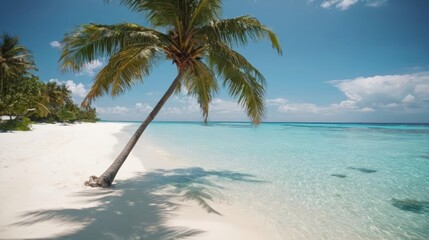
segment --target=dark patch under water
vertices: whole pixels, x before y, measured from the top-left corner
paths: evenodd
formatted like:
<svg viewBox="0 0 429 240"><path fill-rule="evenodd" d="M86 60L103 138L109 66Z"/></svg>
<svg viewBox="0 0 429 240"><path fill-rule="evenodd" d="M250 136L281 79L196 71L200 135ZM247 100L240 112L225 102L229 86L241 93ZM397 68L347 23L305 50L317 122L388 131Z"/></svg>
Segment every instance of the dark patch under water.
<svg viewBox="0 0 429 240"><path fill-rule="evenodd" d="M345 178L348 176L341 174L332 174L330 175L336 177L341 178Z"/></svg>
<svg viewBox="0 0 429 240"><path fill-rule="evenodd" d="M404 199L402 200L393 198L391 201L392 205L404 211L408 211L421 214L427 212L429 212L429 201L421 201L413 199Z"/></svg>
<svg viewBox="0 0 429 240"><path fill-rule="evenodd" d="M429 154L425 154L427 155L422 155L419 157L426 159L428 159L429 161Z"/></svg>
<svg viewBox="0 0 429 240"><path fill-rule="evenodd" d="M364 173L374 173L378 171L376 170L366 168L362 168L348 167L348 169L356 170Z"/></svg>

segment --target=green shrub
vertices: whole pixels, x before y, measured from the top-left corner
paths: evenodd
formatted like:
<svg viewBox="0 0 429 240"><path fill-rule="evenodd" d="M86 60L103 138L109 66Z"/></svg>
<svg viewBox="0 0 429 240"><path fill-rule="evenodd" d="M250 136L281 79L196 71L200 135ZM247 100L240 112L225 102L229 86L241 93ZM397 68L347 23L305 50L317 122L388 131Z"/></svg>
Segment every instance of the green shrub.
<svg viewBox="0 0 429 240"><path fill-rule="evenodd" d="M22 119L17 119L9 120L2 122L0 122L0 131L4 132L11 131L27 131L31 130L31 120L27 118L20 118Z"/></svg>
<svg viewBox="0 0 429 240"><path fill-rule="evenodd" d="M61 122L72 122L76 120L76 114L71 111L67 110L63 108L57 114L57 116Z"/></svg>

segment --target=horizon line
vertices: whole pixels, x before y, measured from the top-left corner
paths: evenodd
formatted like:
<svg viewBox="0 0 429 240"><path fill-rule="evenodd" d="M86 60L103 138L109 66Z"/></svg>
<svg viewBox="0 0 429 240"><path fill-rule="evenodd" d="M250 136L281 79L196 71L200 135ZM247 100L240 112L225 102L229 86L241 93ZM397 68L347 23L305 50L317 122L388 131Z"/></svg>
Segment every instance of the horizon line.
<svg viewBox="0 0 429 240"><path fill-rule="evenodd" d="M429 122L354 122L350 121L350 122L346 121L342 122L335 122L325 121L327 122L319 121L265 121L260 123L260 124L267 123L292 123L297 124L295 123L302 124L389 124L393 125L394 124L399 125L403 124L410 125L429 125ZM154 120L151 122L158 123L204 123L203 121L189 120ZM101 119L98 121L103 122L128 122L137 123L144 122L141 120L113 120ZM208 121L208 123L247 123L251 124L251 122L249 121L233 121L222 120L218 121Z"/></svg>

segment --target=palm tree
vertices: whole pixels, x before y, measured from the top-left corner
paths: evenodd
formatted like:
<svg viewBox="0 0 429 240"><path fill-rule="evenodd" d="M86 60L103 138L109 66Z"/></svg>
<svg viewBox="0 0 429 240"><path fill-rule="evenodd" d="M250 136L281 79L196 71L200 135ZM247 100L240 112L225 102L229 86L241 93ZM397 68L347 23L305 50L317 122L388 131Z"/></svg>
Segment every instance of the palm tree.
<svg viewBox="0 0 429 240"><path fill-rule="evenodd" d="M64 84L59 85L57 89L58 94L60 99L61 99L63 107L64 106L68 106L73 105L72 95L72 91L63 83Z"/></svg>
<svg viewBox="0 0 429 240"><path fill-rule="evenodd" d="M65 84L58 84L57 82L53 81L49 82L44 85L44 91L43 95L45 96L45 101L54 112L58 111L61 108L68 104L72 104L71 95L71 91L67 88Z"/></svg>
<svg viewBox="0 0 429 240"><path fill-rule="evenodd" d="M264 91L265 80L262 74L240 54L232 49L235 46L244 46L251 40L268 39L280 55L282 51L278 39L272 31L253 17L245 16L229 19L221 19L222 0L121 0L122 4L127 6L132 10L144 14L152 29L135 24L127 23L113 25L89 24L83 25L65 36L60 61L61 69L65 71L81 71L84 65L100 57L110 57L109 62L94 78L94 84L81 105L88 106L96 98L107 93L115 96L124 92L150 74L153 67L159 60L169 60L177 66L177 75L166 92L145 120L139 127L111 166L99 177L92 176L86 185L96 187L110 187L117 173L143 132L172 94L180 91L183 86L189 94L197 99L205 122L207 122L210 102L218 90L218 78L228 89L231 96L238 98L238 103L244 107L248 116L254 124L259 124L264 114Z"/></svg>
<svg viewBox="0 0 429 240"><path fill-rule="evenodd" d="M30 70L36 70L32 55L30 51L23 46L18 45L19 41L18 37L13 37L5 33L0 36L0 91L3 95L4 89L5 81L11 80L12 77L17 78L21 77L28 74Z"/></svg>

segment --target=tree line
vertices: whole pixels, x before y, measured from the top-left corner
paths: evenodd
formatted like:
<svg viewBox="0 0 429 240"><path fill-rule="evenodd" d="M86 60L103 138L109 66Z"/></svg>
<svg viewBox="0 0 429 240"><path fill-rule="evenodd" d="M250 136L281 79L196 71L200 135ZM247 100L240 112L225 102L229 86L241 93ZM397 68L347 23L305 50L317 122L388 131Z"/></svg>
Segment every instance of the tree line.
<svg viewBox="0 0 429 240"><path fill-rule="evenodd" d="M17 130L29 130L31 121L42 122L67 122L84 121L93 122L97 121L95 108L88 106L83 108L74 103L72 99L72 92L68 89L66 85L55 82L50 82L46 83L40 80L39 77L33 74L37 69L31 52L23 46L19 45L19 39L17 37L4 34L0 36L0 115L2 118L0 121L0 131Z"/></svg>

